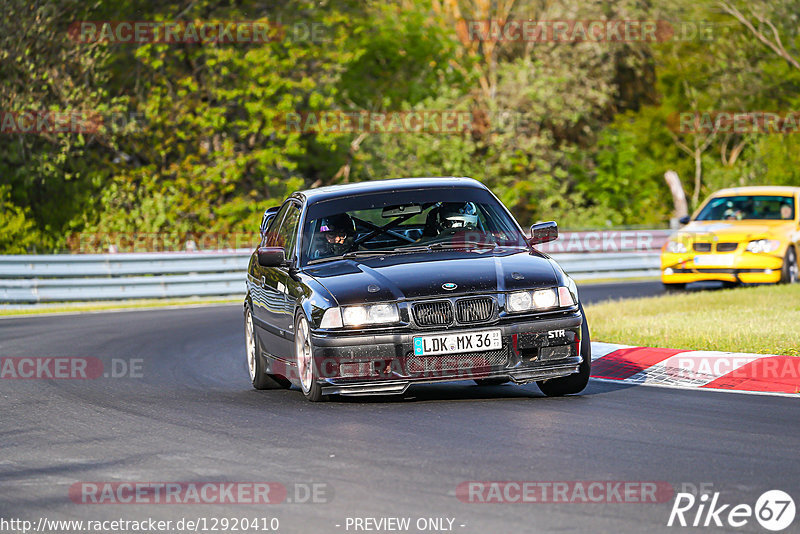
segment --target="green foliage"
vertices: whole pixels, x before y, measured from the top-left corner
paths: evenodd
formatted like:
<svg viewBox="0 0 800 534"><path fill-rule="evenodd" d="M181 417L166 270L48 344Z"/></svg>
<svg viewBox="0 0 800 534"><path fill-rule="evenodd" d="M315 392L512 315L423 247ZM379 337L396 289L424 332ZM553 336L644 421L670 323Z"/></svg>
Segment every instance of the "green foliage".
<svg viewBox="0 0 800 534"><path fill-rule="evenodd" d="M6 253L25 253L28 247L36 242L36 231L34 223L24 209L13 204L10 197L10 186L0 186L0 249Z"/></svg>
<svg viewBox="0 0 800 534"><path fill-rule="evenodd" d="M278 203L294 190L343 182L420 175L468 175L483 181L509 206L522 224L549 219L574 228L665 224L673 213L663 173L677 171L690 198L730 185L800 184L798 135L684 133L676 127L679 113L724 110L787 111L800 107L800 71L763 44L728 12L687 0L656 8L633 0L572 3L517 0L511 14L518 19L559 20L671 20L679 30L682 23L712 23L711 39L670 39L663 42L471 43L458 40L457 18L491 18L495 2L419 0L355 0L275 2L198 0L178 6L133 0L46 0L35 3L6 0L0 26L0 109L5 111L90 110L111 121L92 133L0 134L0 252L63 250L71 233L156 233L253 232L264 208ZM82 43L68 37L69 24L81 20L175 20L260 21L283 27L265 43ZM471 111L472 123L462 132L380 133L357 131L296 131L287 126L287 112L336 111ZM775 25L789 54L800 59L800 33L794 3L777 0L758 13ZM738 9L755 21L747 3L737 2Z"/></svg>
<svg viewBox="0 0 800 534"><path fill-rule="evenodd" d="M419 2L419 8L413 12L394 3L375 3L370 5L364 20L352 25L352 33L349 37L347 47L357 51L353 60L348 63L338 83L339 93L338 102L359 109L376 110L380 109L397 110L407 106L413 107L443 88L464 84L464 78L462 74L454 70L450 62L454 60L457 44L452 37L426 9L425 2Z"/></svg>
<svg viewBox="0 0 800 534"><path fill-rule="evenodd" d="M119 109L125 97L109 94L105 87L110 75L105 69L109 56L104 46L84 47L68 37L67 31L70 21L87 19L89 7L81 0L30 3L23 0L7 0L0 26L0 111L16 113L28 111L93 112L107 115ZM52 250L64 242L64 236L74 224L78 224L89 209L92 192L109 178L105 163L113 146L113 139L102 131L95 134L84 135L60 132L0 134L0 185L10 186L10 200L24 210L25 216L35 222L36 229L26 233L25 246L41 251ZM8 245L0 250L20 250L19 239Z"/></svg>

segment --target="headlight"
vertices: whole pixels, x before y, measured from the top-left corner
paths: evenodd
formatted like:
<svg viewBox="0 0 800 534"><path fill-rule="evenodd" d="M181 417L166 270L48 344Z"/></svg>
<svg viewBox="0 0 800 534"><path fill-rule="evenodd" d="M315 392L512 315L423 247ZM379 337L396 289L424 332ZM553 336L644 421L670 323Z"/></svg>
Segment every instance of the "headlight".
<svg viewBox="0 0 800 534"><path fill-rule="evenodd" d="M399 311L396 304L372 304L374 305L356 306L348 306L342 308L342 318L344 326L355 326L394 323L399 321Z"/></svg>
<svg viewBox="0 0 800 534"><path fill-rule="evenodd" d="M665 251L671 253L676 253L678 254L687 252L687 247L683 242L673 241L667 241Z"/></svg>
<svg viewBox="0 0 800 534"><path fill-rule="evenodd" d="M542 289L531 291L521 291L508 294L506 298L506 310L511 313L515 313L538 310L545 310L560 307L568 307L576 305L576 300L569 288L564 286L557 288Z"/></svg>
<svg viewBox="0 0 800 534"><path fill-rule="evenodd" d="M780 247L780 242L776 240L762 239L749 242L746 248L747 251L753 253L767 253L772 252L776 250Z"/></svg>
<svg viewBox="0 0 800 534"><path fill-rule="evenodd" d="M324 314L320 323L320 327L325 329L330 328L339 328L343 326L342 319L341 310L337 307L326 309Z"/></svg>
<svg viewBox="0 0 800 534"><path fill-rule="evenodd" d="M535 309L545 309L555 307L558 303L558 296L555 290L549 289L545 289L543 290L537 290L532 293L533 303Z"/></svg>
<svg viewBox="0 0 800 534"><path fill-rule="evenodd" d="M531 292L524 291L526 292L518 292L509 294L506 301L506 307L509 312L519 312L533 309Z"/></svg>

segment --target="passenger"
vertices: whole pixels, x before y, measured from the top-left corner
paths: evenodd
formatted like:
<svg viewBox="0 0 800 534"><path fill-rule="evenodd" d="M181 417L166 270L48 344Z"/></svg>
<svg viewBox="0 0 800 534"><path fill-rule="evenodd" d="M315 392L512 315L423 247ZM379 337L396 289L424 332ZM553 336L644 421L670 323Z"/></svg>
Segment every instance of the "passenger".
<svg viewBox="0 0 800 534"><path fill-rule="evenodd" d="M439 226L442 230L451 229L461 229L466 230L478 228L478 212L474 203L470 202L464 203L443 203L438 212Z"/></svg>
<svg viewBox="0 0 800 534"><path fill-rule="evenodd" d="M794 211L792 205L787 202L781 203L780 213L781 219L788 220L793 219Z"/></svg>
<svg viewBox="0 0 800 534"><path fill-rule="evenodd" d="M444 203L430 210L428 214L423 232L422 239L438 236L447 230L462 229L467 230L477 228L478 218L476 206L472 202L460 203Z"/></svg>

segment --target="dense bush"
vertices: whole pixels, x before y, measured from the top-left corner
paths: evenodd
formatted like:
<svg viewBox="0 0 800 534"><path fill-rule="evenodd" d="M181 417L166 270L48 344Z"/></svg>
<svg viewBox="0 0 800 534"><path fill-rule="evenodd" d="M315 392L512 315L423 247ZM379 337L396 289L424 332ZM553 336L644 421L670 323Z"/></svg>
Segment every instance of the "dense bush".
<svg viewBox="0 0 800 534"><path fill-rule="evenodd" d="M680 112L798 109L800 81L798 17L791 1L772 2L766 12L750 13L748 4L703 6L683 0L661 9L630 0L554 4L528 1L490 3L473 0L350 0L270 2L201 0L174 6L148 1L5 0L0 35L0 109L8 112L89 110L105 118L104 126L92 133L0 133L0 253L61 250L74 233L188 233L253 231L263 208L277 203L293 190L351 181L422 175L469 175L488 184L524 224L549 218L573 228L667 224L673 206L663 176L668 169L678 171L691 204L723 186L770 183L799 185L800 146L796 135L683 133L674 127ZM520 20L670 20L677 29L702 21L712 31L686 39L668 38L659 42L482 42L466 39L459 21L508 18ZM276 25L272 40L261 43L84 43L69 35L70 24L80 20L261 21ZM469 126L458 132L386 133L351 131L294 131L286 126L285 113L328 110L365 111L460 110L472 114ZM776 26L783 48L766 46L736 16L752 21L757 32Z"/></svg>

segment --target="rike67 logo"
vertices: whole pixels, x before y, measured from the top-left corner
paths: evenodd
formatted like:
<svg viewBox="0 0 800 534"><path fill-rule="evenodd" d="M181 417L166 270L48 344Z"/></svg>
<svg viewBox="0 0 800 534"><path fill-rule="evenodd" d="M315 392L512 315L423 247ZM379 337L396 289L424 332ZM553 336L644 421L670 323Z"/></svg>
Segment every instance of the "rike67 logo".
<svg viewBox="0 0 800 534"><path fill-rule="evenodd" d="M792 524L796 514L795 504L791 496L780 490L771 490L762 494L757 500L754 506L742 503L734 505L720 503L720 492L704 493L697 497L691 493L677 493L668 521L666 526L699 527L709 527L709 526L738 528L747 525L754 518L764 528L770 531L782 531Z"/></svg>

